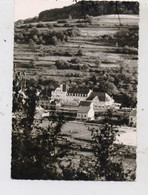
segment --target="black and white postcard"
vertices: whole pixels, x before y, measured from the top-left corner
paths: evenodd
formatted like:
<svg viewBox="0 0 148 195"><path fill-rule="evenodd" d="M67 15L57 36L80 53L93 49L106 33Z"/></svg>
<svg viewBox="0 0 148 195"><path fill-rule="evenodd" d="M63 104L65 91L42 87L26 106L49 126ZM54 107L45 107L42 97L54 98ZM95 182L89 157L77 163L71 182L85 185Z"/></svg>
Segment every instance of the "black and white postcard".
<svg viewBox="0 0 148 195"><path fill-rule="evenodd" d="M139 72L144 75L146 70L139 68L140 56L146 52L142 48L140 54L140 20L142 21L140 13L140 1L113 1L53 0L49 1L41 0L16 0L15 5L13 27L12 53L11 66L12 70L10 74L11 78L10 88L11 94L9 94L11 103L8 107L11 110L9 119L11 131L9 137L11 141L9 154L10 158L10 178L12 182L30 182L73 181L93 181L105 184L111 181L120 185L126 182L136 184L138 176L138 157L138 152L142 154L143 147L138 146L138 138L143 122L139 122L140 116L146 110L140 100L142 93L138 86L142 86L139 80ZM7 43L7 39L4 39L2 44ZM5 113L1 111L0 115L3 117ZM143 132L143 140L146 139Z"/></svg>

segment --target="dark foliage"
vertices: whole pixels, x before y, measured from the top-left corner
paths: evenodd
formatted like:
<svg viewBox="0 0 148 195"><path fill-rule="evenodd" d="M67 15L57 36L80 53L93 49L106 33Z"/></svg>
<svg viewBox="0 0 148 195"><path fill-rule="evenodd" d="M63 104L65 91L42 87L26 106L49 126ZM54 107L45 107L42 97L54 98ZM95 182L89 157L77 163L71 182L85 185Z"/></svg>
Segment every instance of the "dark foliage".
<svg viewBox="0 0 148 195"><path fill-rule="evenodd" d="M49 21L61 19L68 19L70 14L72 17L73 18L86 18L86 15L96 16L110 14L138 14L139 12L139 3L137 2L119 2L113 1L109 2L105 1L81 1L77 3L70 6L64 7L65 8L47 10L40 13L38 19L40 21Z"/></svg>
<svg viewBox="0 0 148 195"><path fill-rule="evenodd" d="M22 86L21 81L17 80L15 84L14 82L14 87L13 110L14 117L12 121L12 152L11 173L11 177L14 179L58 179L58 174L56 165L58 154L56 154L56 136L60 131L63 124L63 119L60 115L53 119L54 127L50 126L50 127L46 129L38 127L38 124L34 124L34 119L36 104L36 86L32 85L26 86L25 94L19 92L16 86Z"/></svg>
<svg viewBox="0 0 148 195"><path fill-rule="evenodd" d="M104 35L100 37L98 37L99 41L101 41L101 40L113 45L118 45L115 51L115 52L119 53L132 54L136 54L137 56L138 50L138 38L139 40L138 34L139 30L138 27L132 27L134 28L124 29L120 29L120 31L116 33L116 34L112 36L113 35ZM97 40L98 39L94 40L97 41Z"/></svg>
<svg viewBox="0 0 148 195"><path fill-rule="evenodd" d="M16 43L24 44L29 43L29 47L32 49L33 49L35 48L35 44L50 45L57 45L57 44L65 41L67 42L69 37L73 37L78 36L80 35L80 31L79 29L75 27L70 29L65 30L57 31L53 29L54 30L48 30L41 32L36 28L34 27L30 28L32 29L23 30L20 32L16 32L15 35L14 39ZM38 26L38 27L42 28L43 23L39 23Z"/></svg>
<svg viewBox="0 0 148 195"><path fill-rule="evenodd" d="M99 175L102 180L109 181L124 181L125 179L124 171L121 157L118 156L118 151L115 149L114 142L116 139L116 135L118 131L116 127L112 125L111 117L112 115L112 111L109 110L106 119L106 123L104 123L104 125L93 133L93 144L94 152L98 160L99 165L98 172Z"/></svg>
<svg viewBox="0 0 148 195"><path fill-rule="evenodd" d="M84 64L84 65L77 64L79 63L79 60L76 58L75 58L73 59L69 62L68 62L64 60L57 60L55 63L56 68L59 69L69 69L80 70L84 70L88 69L88 66Z"/></svg>

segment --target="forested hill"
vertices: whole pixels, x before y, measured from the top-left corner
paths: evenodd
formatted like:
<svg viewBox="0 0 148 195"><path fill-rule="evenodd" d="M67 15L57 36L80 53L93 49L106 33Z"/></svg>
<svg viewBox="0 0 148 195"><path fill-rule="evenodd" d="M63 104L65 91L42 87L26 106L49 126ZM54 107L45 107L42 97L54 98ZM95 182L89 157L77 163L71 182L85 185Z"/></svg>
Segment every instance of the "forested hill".
<svg viewBox="0 0 148 195"><path fill-rule="evenodd" d="M117 1L80 1L76 3L69 6L57 9L46 10L40 13L39 16L34 18L25 20L26 23L30 22L41 21L52 21L60 19L66 19L70 17L79 19L81 18L85 18L86 15L97 16L101 15L114 14L139 14L139 3L137 2L129 2L125 1L121 2Z"/></svg>

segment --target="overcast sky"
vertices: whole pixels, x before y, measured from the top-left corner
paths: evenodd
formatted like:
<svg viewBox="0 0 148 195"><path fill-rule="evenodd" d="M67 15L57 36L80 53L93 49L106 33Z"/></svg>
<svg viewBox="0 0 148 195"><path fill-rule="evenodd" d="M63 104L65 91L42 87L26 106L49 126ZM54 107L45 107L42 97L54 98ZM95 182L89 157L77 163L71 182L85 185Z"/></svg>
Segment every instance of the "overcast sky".
<svg viewBox="0 0 148 195"><path fill-rule="evenodd" d="M20 19L25 19L31 17L38 16L38 15L40 12L48 9L59 8L70 5L74 3L73 0L15 0L15 21L19 20Z"/></svg>

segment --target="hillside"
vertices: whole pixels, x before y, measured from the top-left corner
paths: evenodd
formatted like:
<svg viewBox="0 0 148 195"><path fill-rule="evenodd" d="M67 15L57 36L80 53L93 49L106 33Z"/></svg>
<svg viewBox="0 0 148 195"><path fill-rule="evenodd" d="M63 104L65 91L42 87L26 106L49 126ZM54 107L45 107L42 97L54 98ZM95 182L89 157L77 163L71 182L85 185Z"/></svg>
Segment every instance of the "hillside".
<svg viewBox="0 0 148 195"><path fill-rule="evenodd" d="M17 71L26 71L26 79L30 84L30 79L40 83L45 87L46 83L48 83L45 91L50 93L52 86L50 88L49 83L58 85L64 82L69 83L70 87L77 86L86 86L95 89L96 91L101 90L101 91L105 90L108 94L114 96L114 98L125 106L132 106L136 104L137 69L138 39L138 23L139 19L138 15L124 15L120 15L120 21L118 15L110 15L93 17L92 23L85 22L85 19L73 19L66 23L58 23L57 21L51 22L40 22L27 24L23 24L15 27L15 33L14 62Z"/></svg>
<svg viewBox="0 0 148 195"><path fill-rule="evenodd" d="M103 1L81 1L79 2L69 6L57 9L46 10L40 13L38 17L31 18L27 19L24 21L25 23L41 21L52 21L60 19L66 19L70 16L74 19L86 18L86 15L96 16L112 14L139 14L139 3L137 2L127 2Z"/></svg>

